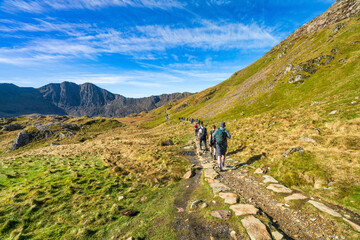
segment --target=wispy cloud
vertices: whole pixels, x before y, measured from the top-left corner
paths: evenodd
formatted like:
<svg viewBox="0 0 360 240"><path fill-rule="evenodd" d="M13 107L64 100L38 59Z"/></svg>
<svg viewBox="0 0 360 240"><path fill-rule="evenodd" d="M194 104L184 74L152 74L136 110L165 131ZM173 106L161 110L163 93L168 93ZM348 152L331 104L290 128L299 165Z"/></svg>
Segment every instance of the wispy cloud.
<svg viewBox="0 0 360 240"><path fill-rule="evenodd" d="M177 27L165 25L151 25L131 27L124 29L116 29L112 28L104 29L87 24L66 23L40 20L33 24L2 20L0 23L0 32L58 32L62 34L61 39L57 39L35 38L20 46L9 48L0 48L0 58L6 59L10 59L9 64L12 58L31 58L31 56L48 55L49 59L69 57L72 58L80 57L95 58L100 55L105 54L121 54L131 56L136 59L156 60L154 59L164 58L165 51L179 47L184 47L192 49L209 50L252 49L256 49L270 47L276 44L279 40L271 34L271 30L261 27L256 24L246 25L239 23L215 22L203 22L196 27Z"/></svg>
<svg viewBox="0 0 360 240"><path fill-rule="evenodd" d="M12 12L20 11L34 13L39 13L44 12L50 9L58 10L81 9L85 9L94 10L102 8L111 7L125 7L130 6L130 7L157 8L162 9L181 8L185 5L175 0L58 0L54 1L44 0L4 0L1 5L1 9Z"/></svg>

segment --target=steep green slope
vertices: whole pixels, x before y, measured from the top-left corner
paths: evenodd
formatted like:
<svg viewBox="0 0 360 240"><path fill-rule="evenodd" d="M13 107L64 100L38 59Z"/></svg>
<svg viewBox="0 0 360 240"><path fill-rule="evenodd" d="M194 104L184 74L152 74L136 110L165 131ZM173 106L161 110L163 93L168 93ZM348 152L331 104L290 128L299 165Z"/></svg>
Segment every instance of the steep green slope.
<svg viewBox="0 0 360 240"><path fill-rule="evenodd" d="M257 61L244 69L235 73L226 81L180 101L176 104L168 105L153 112L153 121L144 126L158 125L165 120L161 113L167 108L173 120L179 117L201 118L207 126L214 124L218 125L220 121L225 121L233 137L229 144L229 155L240 162L247 162L256 167L269 166L272 175L288 186L347 207L359 214L360 195L360 109L359 105L360 91L360 1L350 0L338 1L326 12L299 29ZM305 154L296 154L284 159L281 155L290 148L302 146L305 150ZM313 140L303 140L309 138Z"/></svg>

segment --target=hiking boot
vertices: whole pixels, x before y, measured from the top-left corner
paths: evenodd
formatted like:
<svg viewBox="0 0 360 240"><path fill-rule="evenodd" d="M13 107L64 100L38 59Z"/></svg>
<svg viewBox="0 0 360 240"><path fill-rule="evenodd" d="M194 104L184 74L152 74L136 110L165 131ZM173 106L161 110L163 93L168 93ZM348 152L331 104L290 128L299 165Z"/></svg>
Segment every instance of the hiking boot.
<svg viewBox="0 0 360 240"><path fill-rule="evenodd" d="M224 167L224 161L222 161L222 167Z"/></svg>
<svg viewBox="0 0 360 240"><path fill-rule="evenodd" d="M216 158L216 155L213 155L214 160L218 160Z"/></svg>
<svg viewBox="0 0 360 240"><path fill-rule="evenodd" d="M219 172L222 172L222 168L220 164L219 167Z"/></svg>

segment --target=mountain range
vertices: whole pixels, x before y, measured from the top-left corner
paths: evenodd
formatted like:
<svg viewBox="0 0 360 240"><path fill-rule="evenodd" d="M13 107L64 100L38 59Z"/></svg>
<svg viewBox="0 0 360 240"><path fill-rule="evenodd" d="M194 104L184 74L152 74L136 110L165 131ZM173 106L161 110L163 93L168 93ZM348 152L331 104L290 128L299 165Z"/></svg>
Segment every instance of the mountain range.
<svg viewBox="0 0 360 240"><path fill-rule="evenodd" d="M40 114L73 115L71 116L85 116L122 117L134 113L139 113L143 111L148 111L161 106L172 101L191 95L190 93L182 93L164 94L157 96L153 96L141 98L127 98L121 95L114 94L91 83L85 83L80 85L70 82L63 82L61 83L51 83L39 88L19 87L13 84L4 83L0 85L0 117L11 117L35 113Z"/></svg>

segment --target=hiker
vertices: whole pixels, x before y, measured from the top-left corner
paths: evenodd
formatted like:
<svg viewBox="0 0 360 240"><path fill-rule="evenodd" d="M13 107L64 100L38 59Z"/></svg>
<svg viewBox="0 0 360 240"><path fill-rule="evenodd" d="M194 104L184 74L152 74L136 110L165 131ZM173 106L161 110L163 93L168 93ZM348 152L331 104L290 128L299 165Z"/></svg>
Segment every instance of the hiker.
<svg viewBox="0 0 360 240"><path fill-rule="evenodd" d="M198 126L195 122L195 127L194 125L195 131L195 136L199 135L198 134Z"/></svg>
<svg viewBox="0 0 360 240"><path fill-rule="evenodd" d="M229 138L230 140L231 136L230 133L225 128L225 122L221 122L220 127L220 128L216 130L213 134L213 138L215 139L216 145L216 149L218 158L218 162L219 170L222 171L222 167L224 167L225 160L225 156L227 149L227 138Z"/></svg>
<svg viewBox="0 0 360 240"><path fill-rule="evenodd" d="M210 152L210 156L215 160L216 160L216 156L215 137L214 139L213 134L216 130L216 126L214 124L211 131L211 133L209 135L209 140Z"/></svg>
<svg viewBox="0 0 360 240"><path fill-rule="evenodd" d="M207 150L206 137L207 139L207 131L206 127L202 124L201 125L201 129L199 131L200 148L200 150L202 150L201 145L202 147L202 142L204 142L205 150Z"/></svg>

